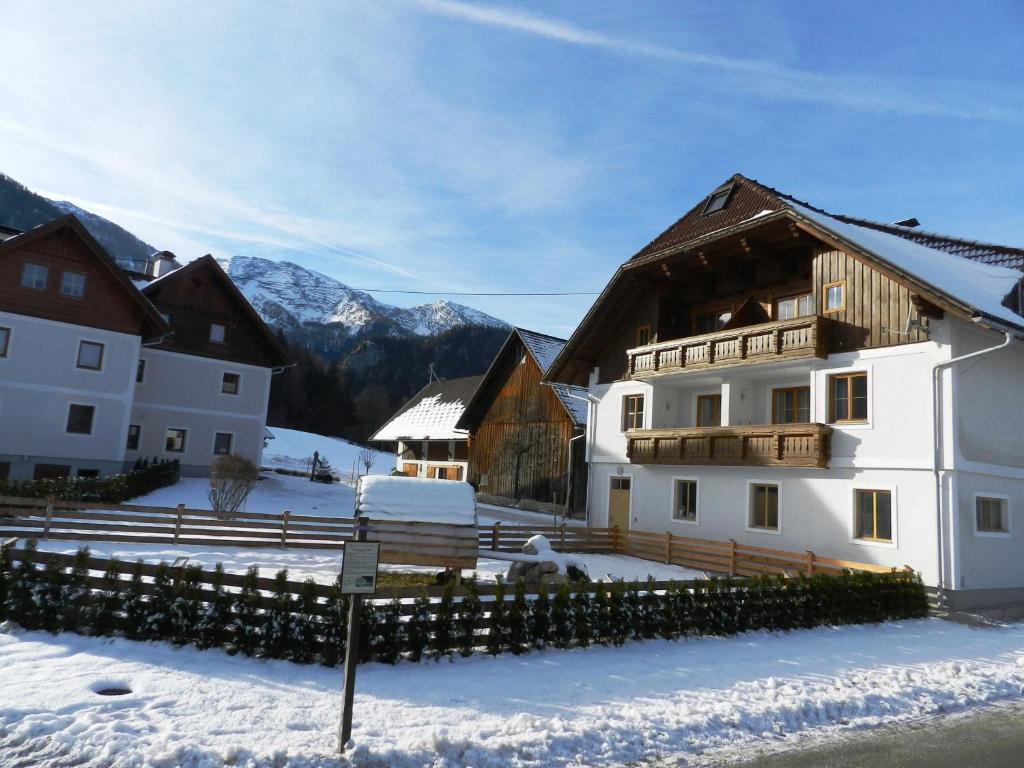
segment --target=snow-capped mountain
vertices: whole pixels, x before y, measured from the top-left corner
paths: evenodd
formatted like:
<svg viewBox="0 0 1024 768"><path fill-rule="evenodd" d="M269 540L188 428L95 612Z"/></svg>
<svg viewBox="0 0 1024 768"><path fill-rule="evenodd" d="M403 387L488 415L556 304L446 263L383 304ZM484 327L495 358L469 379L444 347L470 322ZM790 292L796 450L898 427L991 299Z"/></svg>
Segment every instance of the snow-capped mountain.
<svg viewBox="0 0 1024 768"><path fill-rule="evenodd" d="M64 214L74 214L103 247L110 253L121 266L136 271L144 272L147 260L157 249L143 241L127 230L111 221L67 201L53 200L52 204Z"/></svg>
<svg viewBox="0 0 1024 768"><path fill-rule="evenodd" d="M309 322L344 325L355 333L374 323L383 323L417 335L434 335L460 326L473 325L508 327L507 323L477 310L454 302L443 300L410 308L400 308L380 302L366 293L352 289L335 279L287 261L273 261L257 257L236 256L220 261L221 265L257 311L270 323L287 328Z"/></svg>

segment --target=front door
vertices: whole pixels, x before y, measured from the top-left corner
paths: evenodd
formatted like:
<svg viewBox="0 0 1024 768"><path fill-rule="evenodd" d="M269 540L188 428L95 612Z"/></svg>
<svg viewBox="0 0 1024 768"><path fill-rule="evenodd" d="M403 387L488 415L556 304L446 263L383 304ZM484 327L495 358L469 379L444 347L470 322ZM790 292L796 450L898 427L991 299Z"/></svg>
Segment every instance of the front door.
<svg viewBox="0 0 1024 768"><path fill-rule="evenodd" d="M610 478L609 505L609 527L617 527L621 530L628 530L630 526L630 507L631 477L614 476Z"/></svg>

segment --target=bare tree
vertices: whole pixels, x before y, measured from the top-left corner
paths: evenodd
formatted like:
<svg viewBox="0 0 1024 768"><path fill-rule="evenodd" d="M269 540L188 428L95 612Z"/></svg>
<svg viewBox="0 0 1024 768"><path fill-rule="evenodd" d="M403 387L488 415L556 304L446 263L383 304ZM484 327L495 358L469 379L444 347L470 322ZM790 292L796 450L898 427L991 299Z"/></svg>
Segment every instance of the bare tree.
<svg viewBox="0 0 1024 768"><path fill-rule="evenodd" d="M377 458L377 453L373 450L367 447L363 447L360 451L358 456L359 462L365 469L365 474L368 474L376 462Z"/></svg>
<svg viewBox="0 0 1024 768"><path fill-rule="evenodd" d="M243 507L251 491L259 479L259 471L255 464L246 458L235 455L227 455L219 458L214 462L211 469L209 499L215 512L229 516L237 514Z"/></svg>

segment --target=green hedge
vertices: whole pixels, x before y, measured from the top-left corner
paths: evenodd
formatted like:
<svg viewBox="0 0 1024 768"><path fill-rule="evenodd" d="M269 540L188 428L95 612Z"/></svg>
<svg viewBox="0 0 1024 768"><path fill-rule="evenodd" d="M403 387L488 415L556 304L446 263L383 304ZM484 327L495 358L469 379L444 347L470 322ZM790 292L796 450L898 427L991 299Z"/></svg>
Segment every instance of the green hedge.
<svg viewBox="0 0 1024 768"><path fill-rule="evenodd" d="M611 582L592 592L562 586L552 598L543 594L528 600L521 582L509 590L499 582L500 599L481 598L472 579L466 583L468 594L456 599L451 583L439 599L417 598L411 603L363 602L360 660L390 663L486 652L518 654L550 646L560 648L623 644L631 640L731 635L752 630L782 630L922 617L928 612L924 589L917 574L857 574L803 578L763 577L749 581L712 580L692 586L673 583L660 592L650 584ZM260 594L257 568L250 569L240 590L227 592L220 563L205 588L198 566L176 572L163 563L151 581L143 581L141 560L130 578L119 578L116 567L109 567L99 584L88 584L87 549L79 550L73 568L34 564L35 542L26 542L27 559L13 565L8 550L0 551L0 621L11 620L28 629L75 632L91 635L122 635L135 640L162 640L254 656L336 665L344 655L348 603L337 580L325 600L318 599L314 582L307 580L296 595L285 571L279 572L271 595Z"/></svg>
<svg viewBox="0 0 1024 768"><path fill-rule="evenodd" d="M0 480L0 496L13 496L27 498L45 498L51 495L61 500L98 502L120 504L127 500L176 483L180 476L180 465L178 461L159 461L154 459L153 463L137 461L132 471L125 474L103 477L81 478L83 477L39 480Z"/></svg>

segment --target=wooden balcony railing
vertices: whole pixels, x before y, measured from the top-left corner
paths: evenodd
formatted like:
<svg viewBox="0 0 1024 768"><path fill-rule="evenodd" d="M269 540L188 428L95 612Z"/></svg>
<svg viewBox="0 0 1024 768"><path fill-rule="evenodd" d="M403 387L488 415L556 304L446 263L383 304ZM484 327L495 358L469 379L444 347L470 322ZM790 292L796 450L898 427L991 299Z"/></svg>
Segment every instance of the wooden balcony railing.
<svg viewBox="0 0 1024 768"><path fill-rule="evenodd" d="M726 367L795 358L827 357L828 351L828 319L815 315L761 324L653 344L627 350L628 374L632 379L645 379L661 374Z"/></svg>
<svg viewBox="0 0 1024 768"><path fill-rule="evenodd" d="M632 464L690 465L780 466L826 468L829 462L831 426L815 423L791 424L633 430L627 432L627 454Z"/></svg>

